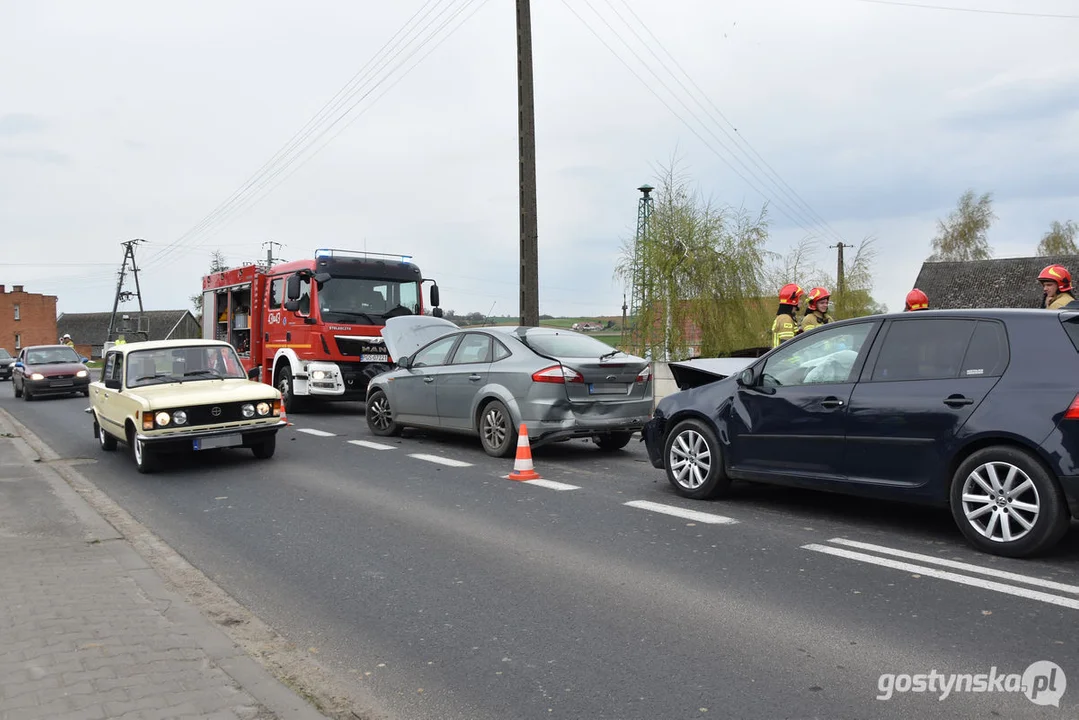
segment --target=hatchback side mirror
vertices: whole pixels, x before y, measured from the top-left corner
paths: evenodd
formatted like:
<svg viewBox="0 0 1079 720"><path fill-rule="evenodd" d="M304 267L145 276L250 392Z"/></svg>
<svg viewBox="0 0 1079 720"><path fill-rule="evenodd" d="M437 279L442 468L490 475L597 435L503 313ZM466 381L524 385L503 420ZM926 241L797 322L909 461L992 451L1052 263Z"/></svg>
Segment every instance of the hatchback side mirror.
<svg viewBox="0 0 1079 720"><path fill-rule="evenodd" d="M740 373L736 381L739 386L746 387L753 387L756 383L756 377L753 368L747 368Z"/></svg>

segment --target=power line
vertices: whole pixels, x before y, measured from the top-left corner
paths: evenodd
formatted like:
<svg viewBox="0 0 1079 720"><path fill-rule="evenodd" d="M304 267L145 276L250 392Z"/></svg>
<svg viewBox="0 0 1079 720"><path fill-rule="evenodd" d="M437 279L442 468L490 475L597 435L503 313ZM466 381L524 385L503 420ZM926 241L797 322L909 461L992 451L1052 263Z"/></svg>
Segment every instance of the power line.
<svg viewBox="0 0 1079 720"><path fill-rule="evenodd" d="M784 201L775 199L767 192L762 190L734 167L732 163L698 132L696 128L687 121L623 58L607 42L566 0L561 0L567 8L650 92L734 173L762 197L774 201L780 211L797 225L812 233L814 224L806 220L804 214L791 207ZM698 123L705 125L666 84L656 75L658 82L682 104ZM591 5L587 0L583 2L611 29L622 43L629 47L629 45ZM630 52L644 67L649 66L631 47ZM706 130L726 149L726 147L714 132ZM653 75L657 74L649 68Z"/></svg>
<svg viewBox="0 0 1079 720"><path fill-rule="evenodd" d="M901 2L897 0L857 0L867 3L924 9L986 14L1040 18L1065 19L1079 19L1079 15L1067 14L1034 13L1030 12L993 10L924 4L907 2Z"/></svg>
<svg viewBox="0 0 1079 720"><path fill-rule="evenodd" d="M806 210L810 218L815 220L835 238L841 239L840 234L798 194L760 154L694 80L645 23L634 11L627 0L621 0L622 4L660 49L673 63L689 82L733 131L734 137L724 130L724 134L737 144L741 142L752 155L766 167L782 187L780 191L784 189L790 193L783 193L789 198L793 197L796 203ZM677 81L677 77L649 47L653 55ZM632 28L611 4L611 0L604 0L625 23ZM692 93L679 81L680 85L693 97ZM646 47L649 46L634 32ZM759 170L760 165L750 159ZM700 107L699 101L694 98ZM717 122L717 126L723 129Z"/></svg>
<svg viewBox="0 0 1079 720"><path fill-rule="evenodd" d="M413 43L415 38L408 40L403 47L398 48L403 40L414 32L410 29L394 46L386 57L380 58L386 49L403 30L408 27L432 0L428 0L349 82L269 161L223 203L187 232L159 253L153 256L147 264L155 263L180 247L185 239L196 237L243 205L254 194L287 168L330 129L344 118L416 53L427 44L474 0L468 0L386 74L376 82L357 100L312 139L304 143L327 118L326 107L331 105L331 113L361 93L369 83L373 72L377 74ZM419 30L420 35L454 6L452 0L435 17ZM301 144L288 162L270 172L271 168ZM364 75L361 82L346 95L334 101L354 85L358 75ZM370 72L363 72L374 63L378 65ZM434 7L423 13L424 17L429 16Z"/></svg>

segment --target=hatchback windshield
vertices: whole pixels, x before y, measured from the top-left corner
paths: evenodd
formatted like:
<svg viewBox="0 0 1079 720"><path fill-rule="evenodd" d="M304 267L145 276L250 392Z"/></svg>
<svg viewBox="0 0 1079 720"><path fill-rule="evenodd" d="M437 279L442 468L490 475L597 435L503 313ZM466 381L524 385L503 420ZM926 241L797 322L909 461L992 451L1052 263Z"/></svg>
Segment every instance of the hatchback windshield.
<svg viewBox="0 0 1079 720"><path fill-rule="evenodd" d="M226 378L245 379L246 374L234 349L230 346L189 346L130 352L127 357L125 374L127 387L135 387L174 382L222 379Z"/></svg>
<svg viewBox="0 0 1079 720"><path fill-rule="evenodd" d="M584 358L599 357L612 354L615 348L597 339L574 333L560 333L541 331L531 331L526 334L526 343L532 348L542 354L562 358Z"/></svg>
<svg viewBox="0 0 1079 720"><path fill-rule="evenodd" d="M26 362L30 365L62 364L71 363L79 363L81 359L79 355L71 348L67 346L52 347L28 350Z"/></svg>

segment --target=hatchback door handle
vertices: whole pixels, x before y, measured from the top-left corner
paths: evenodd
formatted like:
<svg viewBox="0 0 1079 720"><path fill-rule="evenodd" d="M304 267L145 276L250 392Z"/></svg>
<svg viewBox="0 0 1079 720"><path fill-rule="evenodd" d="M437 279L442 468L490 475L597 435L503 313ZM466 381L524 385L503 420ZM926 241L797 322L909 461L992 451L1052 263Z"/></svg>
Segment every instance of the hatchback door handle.
<svg viewBox="0 0 1079 720"><path fill-rule="evenodd" d="M435 378L430 376L428 376L424 377L424 383L429 383L434 382Z"/></svg>
<svg viewBox="0 0 1079 720"><path fill-rule="evenodd" d="M951 407L958 407L973 404L973 400L964 396L959 394L955 394L945 398L943 403Z"/></svg>
<svg viewBox="0 0 1079 720"><path fill-rule="evenodd" d="M840 399L833 397L828 397L821 401L821 406L827 408L834 408L843 406L844 402Z"/></svg>
<svg viewBox="0 0 1079 720"><path fill-rule="evenodd" d="M469 380L474 381L478 381L482 379L482 378L479 374L474 374L469 376Z"/></svg>

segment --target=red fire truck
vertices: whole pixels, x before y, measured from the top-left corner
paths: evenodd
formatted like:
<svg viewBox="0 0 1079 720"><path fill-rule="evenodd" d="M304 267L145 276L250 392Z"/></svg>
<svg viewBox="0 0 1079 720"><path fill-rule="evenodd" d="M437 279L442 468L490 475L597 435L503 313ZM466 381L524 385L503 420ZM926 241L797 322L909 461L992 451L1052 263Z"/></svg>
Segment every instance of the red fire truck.
<svg viewBox="0 0 1079 720"><path fill-rule="evenodd" d="M424 277L408 256L319 248L312 259L293 261L267 268L252 264L215 273L203 277L203 338L229 341L237 350L250 376L275 386L282 392L287 412L298 412L308 401L364 399L369 379L393 366L380 331L389 317L424 313L422 285L430 281L431 315L440 316L438 285Z"/></svg>

